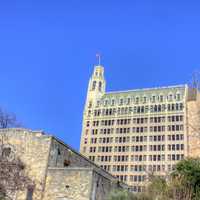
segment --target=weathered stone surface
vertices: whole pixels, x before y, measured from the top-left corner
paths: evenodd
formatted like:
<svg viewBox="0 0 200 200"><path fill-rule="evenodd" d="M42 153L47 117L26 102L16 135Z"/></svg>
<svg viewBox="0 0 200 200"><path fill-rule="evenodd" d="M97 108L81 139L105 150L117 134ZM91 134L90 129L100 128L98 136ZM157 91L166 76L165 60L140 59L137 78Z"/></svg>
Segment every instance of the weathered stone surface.
<svg viewBox="0 0 200 200"><path fill-rule="evenodd" d="M25 163L28 176L34 181L36 186L33 193L33 200L104 200L109 191L117 187L121 187L113 176L102 169L75 151L67 145L52 136L46 135L39 131L32 131L24 129L2 129L0 132L1 140L3 140L4 144L12 148L13 155L17 156ZM27 200L27 191L21 191L16 194L15 200Z"/></svg>
<svg viewBox="0 0 200 200"><path fill-rule="evenodd" d="M51 141L50 137L46 136L39 132L34 132L23 129L6 129L4 130L0 130L0 135L2 136L4 143L10 145L15 153L16 156L20 157L21 160L25 163L26 167L26 171L29 177L35 182L36 186L33 198L34 200L38 200L42 198L42 192L44 189L46 173L46 170L48 162L49 149ZM21 200L26 199L26 192L19 194L17 194L17 199Z"/></svg>
<svg viewBox="0 0 200 200"><path fill-rule="evenodd" d="M83 169L79 168L75 169L75 168L64 169L51 168L53 169L48 169L48 171L46 183L45 195L44 200L54 199L56 200L60 199L65 198L69 200L86 200L90 199L90 195L92 179L92 173L93 173L91 169L87 169L83 168Z"/></svg>

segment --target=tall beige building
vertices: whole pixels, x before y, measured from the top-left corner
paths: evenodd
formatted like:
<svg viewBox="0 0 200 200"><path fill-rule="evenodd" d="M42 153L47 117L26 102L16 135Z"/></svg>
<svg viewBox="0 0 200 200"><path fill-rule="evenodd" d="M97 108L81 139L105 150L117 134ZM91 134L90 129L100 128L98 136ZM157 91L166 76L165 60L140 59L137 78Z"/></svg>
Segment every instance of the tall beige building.
<svg viewBox="0 0 200 200"><path fill-rule="evenodd" d="M142 191L148 179L148 174L167 175L174 167L177 162L182 159L189 156L199 156L200 150L200 106L199 95L197 91L188 87L188 85L179 85L175 86L123 91L106 92L106 82L104 76L104 70L103 66L95 66L94 71L90 79L88 89L86 102L83 117L83 125L80 152L109 172L110 172L120 180L132 185L135 192Z"/></svg>

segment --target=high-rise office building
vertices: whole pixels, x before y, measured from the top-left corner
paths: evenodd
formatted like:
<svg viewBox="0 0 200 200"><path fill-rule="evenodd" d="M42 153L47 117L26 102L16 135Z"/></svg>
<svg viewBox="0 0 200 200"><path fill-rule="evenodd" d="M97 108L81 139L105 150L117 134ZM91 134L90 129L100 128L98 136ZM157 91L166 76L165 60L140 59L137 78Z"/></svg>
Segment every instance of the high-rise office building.
<svg viewBox="0 0 200 200"><path fill-rule="evenodd" d="M174 86L120 91L106 92L106 82L104 76L104 67L99 65L94 67L94 71L90 79L88 89L86 102L83 117L83 125L80 152L109 172L110 172L121 180L133 186L134 192L141 192L148 180L148 175L152 173L156 175L164 176L170 173L174 168L176 163L182 159L189 156L200 156L200 100L198 91L189 87L188 85L180 85Z"/></svg>

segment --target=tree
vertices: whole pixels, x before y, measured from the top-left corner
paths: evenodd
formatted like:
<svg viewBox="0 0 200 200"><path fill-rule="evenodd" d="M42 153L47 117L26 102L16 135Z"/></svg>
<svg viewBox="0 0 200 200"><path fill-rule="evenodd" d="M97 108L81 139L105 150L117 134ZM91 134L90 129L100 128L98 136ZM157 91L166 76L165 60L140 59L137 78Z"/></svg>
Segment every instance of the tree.
<svg viewBox="0 0 200 200"><path fill-rule="evenodd" d="M170 193L169 188L167 183L166 178L158 176L152 175L150 175L149 178L150 183L149 184L147 187L146 194L146 196L150 196L152 200L168 200L168 199L170 195Z"/></svg>
<svg viewBox="0 0 200 200"><path fill-rule="evenodd" d="M15 115L7 112L3 109L0 107L0 128L5 128L18 127L21 125L18 123Z"/></svg>
<svg viewBox="0 0 200 200"><path fill-rule="evenodd" d="M8 199L12 199L12 197L17 191L21 191L26 189L29 188L29 189L34 188L34 184L28 176L26 175L25 170L25 166L23 162L18 158L13 150L11 145L9 145L7 141L6 143L7 138L2 135L1 134L0 143L0 200ZM19 125L14 114L9 113L0 108L0 129L15 127L18 127Z"/></svg>
<svg viewBox="0 0 200 200"><path fill-rule="evenodd" d="M196 200L200 199L200 159L198 158L187 158L187 159L180 161L176 166L176 167L175 171L171 174L172 180L173 193L174 199L179 200Z"/></svg>
<svg viewBox="0 0 200 200"><path fill-rule="evenodd" d="M136 196L132 193L127 191L128 190L124 190L120 189L121 190L117 190L111 191L111 192L107 198L107 200L137 200Z"/></svg>
<svg viewBox="0 0 200 200"><path fill-rule="evenodd" d="M34 184L25 172L25 166L23 162L13 153L11 147L1 143L0 148L0 200L7 199L12 199L12 195L13 197L17 191L22 191L28 188L34 188Z"/></svg>
<svg viewBox="0 0 200 200"><path fill-rule="evenodd" d="M151 176L149 181L150 181L145 192L140 195L146 195L144 196L149 197L149 200L199 200L200 198L200 159L198 158L188 158L178 162L174 171L169 175L168 179L157 176Z"/></svg>

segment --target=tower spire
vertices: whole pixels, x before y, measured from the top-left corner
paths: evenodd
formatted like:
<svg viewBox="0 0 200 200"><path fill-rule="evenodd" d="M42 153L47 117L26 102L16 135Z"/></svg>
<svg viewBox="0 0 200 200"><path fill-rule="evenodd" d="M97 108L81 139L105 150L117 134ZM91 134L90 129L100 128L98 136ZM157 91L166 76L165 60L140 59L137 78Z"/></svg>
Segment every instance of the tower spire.
<svg viewBox="0 0 200 200"><path fill-rule="evenodd" d="M100 67L101 63L101 56L98 52L96 55L96 57L98 61L98 64Z"/></svg>

